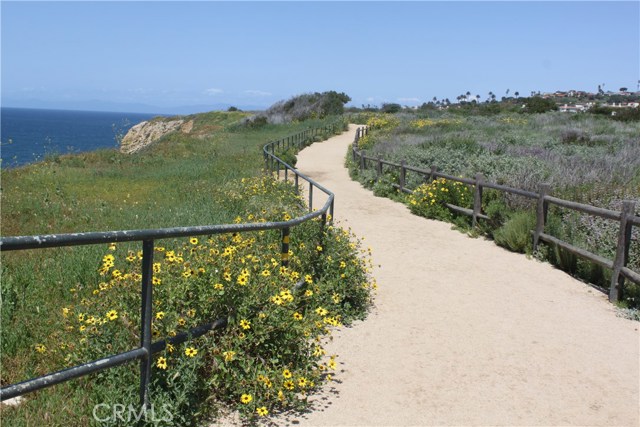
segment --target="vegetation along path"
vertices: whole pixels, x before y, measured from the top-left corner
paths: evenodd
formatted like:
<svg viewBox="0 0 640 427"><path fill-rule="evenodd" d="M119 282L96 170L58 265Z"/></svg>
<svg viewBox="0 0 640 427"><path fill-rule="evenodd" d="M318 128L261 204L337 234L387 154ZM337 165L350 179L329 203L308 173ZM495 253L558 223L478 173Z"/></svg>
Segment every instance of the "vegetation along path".
<svg viewBox="0 0 640 427"><path fill-rule="evenodd" d="M451 229L451 225L414 216L403 204L376 197L352 180L343 166L349 144L354 140L355 125L348 132L303 150L298 157L298 168L336 193L335 215L338 222L353 229L373 250L374 274L379 286L375 308L367 320L337 332L326 350L339 354L340 367L333 383L324 395L316 397L313 412L287 420L301 425L352 426L395 425L528 425L635 426L639 424L639 323L617 317L614 308L603 295L553 267L507 251L482 238L474 239Z"/></svg>

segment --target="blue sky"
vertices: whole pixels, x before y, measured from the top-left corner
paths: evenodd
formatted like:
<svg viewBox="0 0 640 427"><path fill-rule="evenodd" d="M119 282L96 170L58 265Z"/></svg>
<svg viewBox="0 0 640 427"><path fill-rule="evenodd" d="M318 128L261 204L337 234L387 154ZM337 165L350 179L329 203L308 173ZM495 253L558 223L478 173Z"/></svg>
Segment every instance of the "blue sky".
<svg viewBox="0 0 640 427"><path fill-rule="evenodd" d="M186 2L1 2L2 106L166 111L230 104L240 106L264 106L300 93L329 90L345 91L356 105L389 102L416 105L436 97L452 99L467 91L485 98L490 90L502 97L507 89L527 96L532 91L575 89L595 91L602 82L605 90L616 90L623 86L635 90L640 78L640 2Z"/></svg>

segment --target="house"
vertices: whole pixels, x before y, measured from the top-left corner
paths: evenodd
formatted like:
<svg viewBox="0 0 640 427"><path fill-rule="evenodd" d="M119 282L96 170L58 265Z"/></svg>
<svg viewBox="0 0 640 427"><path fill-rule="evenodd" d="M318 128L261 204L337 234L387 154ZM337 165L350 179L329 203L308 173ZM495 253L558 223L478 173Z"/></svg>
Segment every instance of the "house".
<svg viewBox="0 0 640 427"><path fill-rule="evenodd" d="M564 104L564 105L558 107L559 112L567 112L574 113L583 112L587 110L588 108L589 107L581 104L577 104L573 105Z"/></svg>

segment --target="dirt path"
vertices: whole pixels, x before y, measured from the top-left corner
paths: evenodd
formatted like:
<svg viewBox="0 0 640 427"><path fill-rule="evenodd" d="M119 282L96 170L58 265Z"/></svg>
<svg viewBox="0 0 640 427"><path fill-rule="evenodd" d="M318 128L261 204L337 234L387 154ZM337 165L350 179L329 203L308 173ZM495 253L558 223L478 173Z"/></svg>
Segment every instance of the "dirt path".
<svg viewBox="0 0 640 427"><path fill-rule="evenodd" d="M375 196L350 179L343 165L348 145L353 140L355 126L348 132L301 151L297 167L336 193L335 216L341 226L349 227L372 248L379 291L375 309L366 321L337 332L327 350L339 354L340 370L332 389L315 398L317 407L309 414L275 422L281 424L337 426L480 425L521 426L596 425L639 426L639 323L619 318L605 296L550 266L507 251L484 239L473 239L450 229L450 225L413 216L404 205Z"/></svg>

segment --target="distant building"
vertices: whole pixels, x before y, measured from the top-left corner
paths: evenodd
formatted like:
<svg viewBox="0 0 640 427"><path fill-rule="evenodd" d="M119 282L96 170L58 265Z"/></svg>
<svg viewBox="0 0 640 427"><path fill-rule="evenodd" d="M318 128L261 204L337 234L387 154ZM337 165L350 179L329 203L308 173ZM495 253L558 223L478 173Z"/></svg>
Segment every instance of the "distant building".
<svg viewBox="0 0 640 427"><path fill-rule="evenodd" d="M606 104L604 106L612 108L639 108L640 104L639 102L631 102L627 103L621 102L620 103L616 103Z"/></svg>
<svg viewBox="0 0 640 427"><path fill-rule="evenodd" d="M572 105L565 104L561 106L558 106L558 110L561 112L566 112L575 113L582 112L586 111L589 107L581 104L578 104Z"/></svg>

